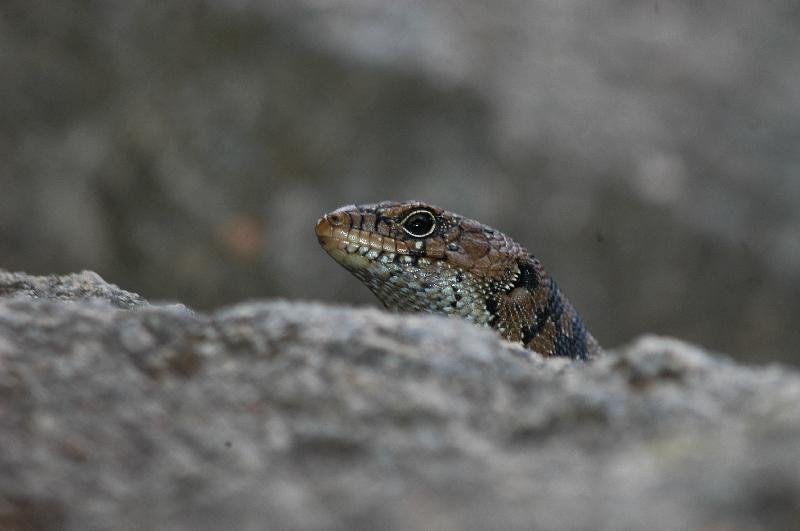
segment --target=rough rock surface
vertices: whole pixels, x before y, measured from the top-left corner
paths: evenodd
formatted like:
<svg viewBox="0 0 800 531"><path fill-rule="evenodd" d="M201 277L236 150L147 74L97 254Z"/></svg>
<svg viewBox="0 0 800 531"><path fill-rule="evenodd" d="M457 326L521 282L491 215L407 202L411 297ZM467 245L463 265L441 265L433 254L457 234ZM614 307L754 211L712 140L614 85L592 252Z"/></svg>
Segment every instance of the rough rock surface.
<svg viewBox="0 0 800 531"><path fill-rule="evenodd" d="M90 271L84 271L80 273L62 276L53 275L45 276L34 276L21 273L13 273L0 269L0 297L9 298L17 298L80 301L100 300L122 309L128 309L148 304L141 296L121 289L115 285L106 283L99 275Z"/></svg>
<svg viewBox="0 0 800 531"><path fill-rule="evenodd" d="M56 279L3 275L0 330L0 529L441 529L788 529L800 519L800 374L780 366L747 367L670 338L644 337L590 365L532 356L467 323L435 317L391 315L380 311L278 301L242 304L201 316L180 308L119 303L119 292L91 274ZM86 292L110 295L108 304L82 301ZM40 295L38 300L16 297L11 286ZM41 300L44 293L75 300Z"/></svg>

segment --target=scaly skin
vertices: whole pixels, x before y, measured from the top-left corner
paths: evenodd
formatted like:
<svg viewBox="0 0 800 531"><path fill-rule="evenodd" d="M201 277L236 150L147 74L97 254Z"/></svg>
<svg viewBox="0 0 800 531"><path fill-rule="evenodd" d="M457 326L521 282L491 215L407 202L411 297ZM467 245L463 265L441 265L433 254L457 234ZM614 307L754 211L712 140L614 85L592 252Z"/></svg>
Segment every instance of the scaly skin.
<svg viewBox="0 0 800 531"><path fill-rule="evenodd" d="M425 312L458 316L480 325L493 328L507 340L518 343L545 356L560 356L583 360L591 359L602 352L598 343L586 329L580 317L538 260L524 248L502 233L480 223L425 203L409 201L343 207L323 216L316 224L316 234L324 250L369 287L388 309L400 311Z"/></svg>

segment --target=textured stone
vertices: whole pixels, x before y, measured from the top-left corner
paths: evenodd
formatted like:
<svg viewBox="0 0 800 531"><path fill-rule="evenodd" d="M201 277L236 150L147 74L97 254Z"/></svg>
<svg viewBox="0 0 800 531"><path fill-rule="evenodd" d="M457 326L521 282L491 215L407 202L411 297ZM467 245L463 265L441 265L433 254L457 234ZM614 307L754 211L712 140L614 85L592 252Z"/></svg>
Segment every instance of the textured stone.
<svg viewBox="0 0 800 531"><path fill-rule="evenodd" d="M137 306L120 310L115 289L84 273L72 293L59 292L58 300L8 298L0 303L0 529L445 529L790 529L800 517L800 374L779 366L745 366L674 339L647 336L589 365L544 359L497 339L491 332L451 319L283 301L244 303L201 316L177 307ZM65 285L76 277L30 279L31 285ZM85 292L109 294L110 303L82 300Z"/></svg>
<svg viewBox="0 0 800 531"><path fill-rule="evenodd" d="M68 300L85 300L100 299L116 307L127 309L148 304L143 298L136 294L123 290L112 284L108 284L97 274L91 271L84 271L80 273L62 276L53 275L47 276L34 276L23 273L14 273L0 269L0 297L19 297L33 299Z"/></svg>

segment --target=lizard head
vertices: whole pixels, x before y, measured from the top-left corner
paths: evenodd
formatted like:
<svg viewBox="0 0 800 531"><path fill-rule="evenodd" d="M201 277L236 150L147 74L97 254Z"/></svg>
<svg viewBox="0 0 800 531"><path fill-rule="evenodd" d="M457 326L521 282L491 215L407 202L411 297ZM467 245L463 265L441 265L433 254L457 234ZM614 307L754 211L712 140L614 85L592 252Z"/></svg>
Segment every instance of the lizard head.
<svg viewBox="0 0 800 531"><path fill-rule="evenodd" d="M316 233L320 243L328 254L367 285L388 308L407 311L424 311L457 315L486 324L492 319L489 297L493 291L509 289L520 274L518 259L527 255L527 251L502 233L491 228L438 207L417 201L345 206L325 215L317 222Z"/></svg>

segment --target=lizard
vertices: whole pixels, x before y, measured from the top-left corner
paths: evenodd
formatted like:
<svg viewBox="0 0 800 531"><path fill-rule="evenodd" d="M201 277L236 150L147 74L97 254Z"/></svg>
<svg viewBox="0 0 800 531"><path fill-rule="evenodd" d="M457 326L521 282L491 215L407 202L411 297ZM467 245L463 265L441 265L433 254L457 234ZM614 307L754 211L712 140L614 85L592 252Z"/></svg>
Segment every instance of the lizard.
<svg viewBox="0 0 800 531"><path fill-rule="evenodd" d="M492 328L507 340L519 344L546 357L557 356L587 361L601 354L603 349L586 328L580 316L536 257L503 233L479 222L420 201L384 201L376 204L348 205L326 214L317 221L315 231L320 244L331 257L365 284L389 310L433 313L460 317L479 325Z"/></svg>

